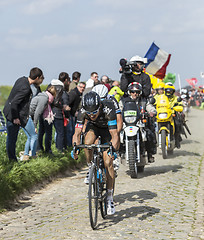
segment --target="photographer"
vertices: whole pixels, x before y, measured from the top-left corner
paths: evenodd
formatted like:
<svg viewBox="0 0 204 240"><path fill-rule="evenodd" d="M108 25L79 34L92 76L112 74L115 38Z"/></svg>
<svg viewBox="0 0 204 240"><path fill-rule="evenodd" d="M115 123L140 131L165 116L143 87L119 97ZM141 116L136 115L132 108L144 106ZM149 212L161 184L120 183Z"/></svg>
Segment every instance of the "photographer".
<svg viewBox="0 0 204 240"><path fill-rule="evenodd" d="M121 80L121 89L123 92L127 92L128 88L128 85L133 82L137 82L141 84L142 86L142 97L144 97L146 98L150 95L151 91L151 81L149 75L148 75L144 72L143 71L144 66L147 61L148 60L137 55L131 58L129 62L126 61L128 60L122 59L120 60L121 70L120 72L122 73Z"/></svg>

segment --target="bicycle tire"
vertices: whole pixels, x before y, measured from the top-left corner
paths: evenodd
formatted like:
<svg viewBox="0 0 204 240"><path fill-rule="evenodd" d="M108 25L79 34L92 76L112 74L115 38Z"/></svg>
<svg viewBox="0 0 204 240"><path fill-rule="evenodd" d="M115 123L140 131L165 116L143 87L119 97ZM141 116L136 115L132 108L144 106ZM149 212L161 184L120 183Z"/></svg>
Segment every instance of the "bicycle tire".
<svg viewBox="0 0 204 240"><path fill-rule="evenodd" d="M89 214L90 222L92 229L95 229L97 224L98 210L98 201L99 195L98 190L99 188L97 178L97 170L95 165L92 165L91 170L90 168L89 183L89 189L88 193L89 205Z"/></svg>
<svg viewBox="0 0 204 240"><path fill-rule="evenodd" d="M100 203L100 209L102 218L105 219L107 215L107 192L106 179L105 173L104 169L102 174L103 178L102 183L101 180L99 180L100 182L100 198L101 196ZM98 178L100 179L100 177Z"/></svg>

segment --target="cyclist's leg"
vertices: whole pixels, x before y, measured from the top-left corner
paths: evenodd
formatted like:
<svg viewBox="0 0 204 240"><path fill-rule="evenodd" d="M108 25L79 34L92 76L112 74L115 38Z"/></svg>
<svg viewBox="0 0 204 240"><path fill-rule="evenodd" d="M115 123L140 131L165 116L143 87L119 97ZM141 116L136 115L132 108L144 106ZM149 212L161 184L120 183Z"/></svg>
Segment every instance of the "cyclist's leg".
<svg viewBox="0 0 204 240"><path fill-rule="evenodd" d="M93 144L95 142L96 138L95 132L94 131L90 129L87 133L86 131L85 140L84 139L85 143L86 144ZM93 150L90 150L85 148L84 150L87 163L87 164L91 163L92 156L93 154Z"/></svg>
<svg viewBox="0 0 204 240"><path fill-rule="evenodd" d="M106 169L107 183L107 189L112 190L113 188L115 175L114 172L113 164L113 160L109 155L108 157L107 151L104 151L103 154L104 164Z"/></svg>

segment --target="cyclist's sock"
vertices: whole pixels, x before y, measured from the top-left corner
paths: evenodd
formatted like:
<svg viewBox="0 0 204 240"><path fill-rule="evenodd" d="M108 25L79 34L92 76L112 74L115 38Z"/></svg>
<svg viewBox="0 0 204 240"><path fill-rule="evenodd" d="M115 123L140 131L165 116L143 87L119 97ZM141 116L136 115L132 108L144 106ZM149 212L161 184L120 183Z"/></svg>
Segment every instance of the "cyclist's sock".
<svg viewBox="0 0 204 240"><path fill-rule="evenodd" d="M113 189L110 190L109 188L108 191L107 200L109 200L113 201Z"/></svg>

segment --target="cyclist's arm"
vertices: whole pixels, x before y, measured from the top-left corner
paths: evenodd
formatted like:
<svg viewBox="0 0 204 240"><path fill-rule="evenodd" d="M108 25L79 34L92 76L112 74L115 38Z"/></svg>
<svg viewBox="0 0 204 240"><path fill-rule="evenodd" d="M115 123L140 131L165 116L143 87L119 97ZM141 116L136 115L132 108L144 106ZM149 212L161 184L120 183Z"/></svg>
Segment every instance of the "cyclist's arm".
<svg viewBox="0 0 204 240"><path fill-rule="evenodd" d="M119 139L119 135L117 129L109 129L109 131L111 135L111 140L113 148L117 151L118 150L119 150L120 143Z"/></svg>
<svg viewBox="0 0 204 240"><path fill-rule="evenodd" d="M77 144L75 145L79 145L80 143L80 137L82 132L83 126L83 124L76 124L75 128L75 132L73 136L72 142L75 143Z"/></svg>
<svg viewBox="0 0 204 240"><path fill-rule="evenodd" d="M83 109L80 109L78 114L76 123L75 128L75 132L73 136L72 141L74 144L75 142L77 146L78 145L80 144L80 137L83 129L85 117L85 111L84 113Z"/></svg>
<svg viewBox="0 0 204 240"><path fill-rule="evenodd" d="M117 117L117 129L118 133L120 133L122 129L123 125L123 123L122 114L118 114L116 115Z"/></svg>

